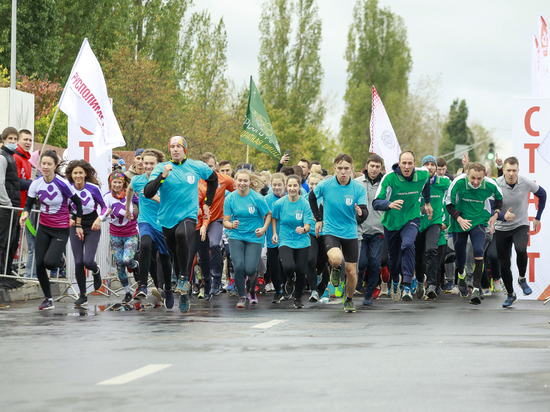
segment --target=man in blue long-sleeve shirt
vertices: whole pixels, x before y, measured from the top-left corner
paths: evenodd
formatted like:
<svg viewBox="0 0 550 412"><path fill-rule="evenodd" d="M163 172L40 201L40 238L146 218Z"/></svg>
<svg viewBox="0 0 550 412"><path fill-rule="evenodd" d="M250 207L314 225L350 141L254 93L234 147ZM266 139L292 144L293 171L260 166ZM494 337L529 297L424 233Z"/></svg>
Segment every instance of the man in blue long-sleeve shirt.
<svg viewBox="0 0 550 412"><path fill-rule="evenodd" d="M519 160L515 157L510 157L504 160L503 169L503 175L496 180L503 192L503 207L495 226L495 239L501 267L501 275L507 291L508 295L502 307L510 307L517 299L514 292L511 269L511 249L513 244L516 250L519 275L518 282L525 296L533 292L528 285L525 276L528 262L527 249L529 238L529 231L528 202L529 192L533 193L538 199L538 211L533 223L534 231L538 228L541 216L545 206L547 196L545 190L532 180L519 175Z"/></svg>

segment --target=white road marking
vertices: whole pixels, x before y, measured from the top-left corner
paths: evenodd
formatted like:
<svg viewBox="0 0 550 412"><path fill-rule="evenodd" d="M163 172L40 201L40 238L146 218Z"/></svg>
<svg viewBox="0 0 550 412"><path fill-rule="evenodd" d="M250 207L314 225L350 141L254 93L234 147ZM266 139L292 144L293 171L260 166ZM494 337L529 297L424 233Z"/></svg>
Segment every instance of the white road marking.
<svg viewBox="0 0 550 412"><path fill-rule="evenodd" d="M151 364L141 368L98 383L96 385L121 385L160 371L173 365L170 364Z"/></svg>
<svg viewBox="0 0 550 412"><path fill-rule="evenodd" d="M286 320L274 320L267 322L258 324L251 327L251 328L260 329L268 329L276 325L286 322Z"/></svg>

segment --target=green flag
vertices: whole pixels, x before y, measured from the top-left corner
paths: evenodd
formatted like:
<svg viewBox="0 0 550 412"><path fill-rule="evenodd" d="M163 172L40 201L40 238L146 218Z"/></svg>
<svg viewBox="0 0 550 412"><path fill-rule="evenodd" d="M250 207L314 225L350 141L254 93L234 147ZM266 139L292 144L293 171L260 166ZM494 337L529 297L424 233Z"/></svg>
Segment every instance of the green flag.
<svg viewBox="0 0 550 412"><path fill-rule="evenodd" d="M241 141L261 151L270 155L279 161L281 157L280 147L278 143L270 121L259 93L251 77L250 82L250 90L247 110L240 138Z"/></svg>

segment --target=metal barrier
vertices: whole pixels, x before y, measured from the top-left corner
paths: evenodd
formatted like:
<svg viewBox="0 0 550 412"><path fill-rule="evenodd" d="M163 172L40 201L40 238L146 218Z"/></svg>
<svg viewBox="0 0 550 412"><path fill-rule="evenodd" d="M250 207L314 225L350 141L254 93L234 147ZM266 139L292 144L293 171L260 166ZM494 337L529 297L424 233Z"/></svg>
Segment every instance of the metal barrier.
<svg viewBox="0 0 550 412"><path fill-rule="evenodd" d="M6 259L4 263L3 274L0 272L0 277L14 279L27 283L38 284L38 279L32 277L35 270L35 255L33 255L31 266L31 277L22 276L21 277L22 270L26 270L28 254L31 252L28 247L27 234L24 227L19 227L18 222L20 212L24 209L5 206L0 206L0 209L6 209L11 211L10 216L10 223L8 235L8 244L6 254ZM112 295L119 297L124 288L112 289L111 280L118 280L113 255L110 248L109 226L109 222L101 222L101 235L96 254L96 261L101 269L101 275L103 284L101 290L93 291L93 276L87 272L86 284L88 293L109 297ZM50 278L51 283L60 285L62 289L61 294L54 301L59 301L65 297L69 297L75 300L79 297L79 292L76 281L74 259L69 239L65 251L65 260L66 278ZM16 257L12 263L16 263L17 267L17 274L12 274L12 267L8 267L9 241L12 238L13 230L20 230L19 242L17 246ZM36 214L36 230L39 226L40 210L33 209L31 213ZM133 292L139 286L138 282L130 282L130 287ZM149 276L149 286L153 283ZM13 219L15 214L17 214L17 219Z"/></svg>

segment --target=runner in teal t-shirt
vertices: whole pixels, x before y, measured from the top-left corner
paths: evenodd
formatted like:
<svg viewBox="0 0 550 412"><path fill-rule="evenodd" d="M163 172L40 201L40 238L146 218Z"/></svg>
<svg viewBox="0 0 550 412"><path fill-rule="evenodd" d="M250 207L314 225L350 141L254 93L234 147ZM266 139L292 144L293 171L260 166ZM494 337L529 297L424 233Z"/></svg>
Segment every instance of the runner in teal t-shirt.
<svg viewBox="0 0 550 412"><path fill-rule="evenodd" d="M250 188L252 173L246 169L240 169L235 176L237 190L231 193L226 199L224 205L224 227L229 229L228 238L234 270L235 281L240 298L236 308L246 308L248 304L248 299L245 288L245 275L253 286L254 283L266 231L271 221L271 213L264 197ZM251 301L257 303L254 288L251 287L250 296Z"/></svg>
<svg viewBox="0 0 550 412"><path fill-rule="evenodd" d="M267 262L268 270L266 274L269 274L270 280L273 286L275 294L271 302L277 304L284 300L282 290L282 286L279 257L279 248L272 242L273 232L271 224L266 233L267 257ZM271 177L271 186L272 192L265 197L268 206L272 211L272 205L284 196L285 196L285 185L286 177L281 173L274 173Z"/></svg>
<svg viewBox="0 0 550 412"><path fill-rule="evenodd" d="M134 192L139 196L139 215L137 219L140 237L139 270L139 276L140 286L135 298L138 299L147 297L147 290L148 278L151 266L151 261L156 262L156 253L153 254L153 243L159 253L159 260L162 271L162 277L153 276L155 287L152 292L158 300L164 298L165 307L171 309L174 303L173 292L171 288L171 273L172 269L169 254L158 218L160 197L156 196L151 199L145 198L143 191L154 168L159 162L164 162L165 158L163 153L154 149L148 149L142 153L145 173L133 177L127 193L127 205L131 200ZM129 220L133 216L129 208L125 215ZM159 279L164 279L163 285L159 285ZM164 289L164 297L158 290ZM156 275L156 269L151 273Z"/></svg>
<svg viewBox="0 0 550 412"><path fill-rule="evenodd" d="M298 175L292 175L287 178L286 184L288 196L281 199L274 203L272 210L273 243L279 245L279 257L286 277L285 292L289 294L294 293L294 307L298 309L303 307L301 300L305 283L307 265L310 243L310 238L308 234L311 228L310 222L312 213L308 201L300 196L301 180ZM296 285L294 288L294 278L296 274Z"/></svg>
<svg viewBox="0 0 550 412"><path fill-rule="evenodd" d="M430 198L429 172L424 168L416 168L414 151L405 151L400 154L399 162L392 166L393 171L386 174L380 184L376 197L373 201L373 209L385 211L382 221L388 253L388 266L392 279L391 296L393 301L412 301L412 296L411 284L415 268L415 241L420 225L420 198L424 196L426 213L431 221L432 213ZM399 286L401 273L402 275L403 295Z"/></svg>
<svg viewBox="0 0 550 412"><path fill-rule="evenodd" d="M192 271L192 263L197 250L196 221L198 213L198 181L203 178L207 183L204 213L209 216L209 207L212 203L217 187L217 175L205 163L187 159L187 141L182 136L173 136L169 142L169 149L172 161L158 164L154 169L144 190L144 196L150 199L160 192L160 203L159 218L166 243L172 257L176 274L179 278L176 293L180 293L180 310L186 313L189 309L189 296L191 289L189 282Z"/></svg>
<svg viewBox="0 0 550 412"><path fill-rule="evenodd" d="M358 258L357 225L361 223L366 219L368 212L366 205L366 190L362 185L351 178L354 173L352 156L345 154L340 154L334 160L334 172L335 176L321 181L309 195L309 203L316 221L315 231L317 236L322 228L325 239L325 246L329 263L332 267L331 282L337 288L340 284L340 271L341 264L345 259L346 285L346 298L344 302L344 312L356 312L352 299L357 281L356 267ZM323 200L324 216L319 213L318 200Z"/></svg>

